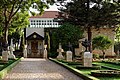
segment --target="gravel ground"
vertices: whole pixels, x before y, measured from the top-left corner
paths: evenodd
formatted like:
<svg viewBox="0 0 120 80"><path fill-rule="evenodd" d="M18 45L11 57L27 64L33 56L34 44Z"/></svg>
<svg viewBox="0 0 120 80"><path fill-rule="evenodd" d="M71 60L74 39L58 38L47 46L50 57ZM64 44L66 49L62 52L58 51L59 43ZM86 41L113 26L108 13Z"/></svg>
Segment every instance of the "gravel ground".
<svg viewBox="0 0 120 80"><path fill-rule="evenodd" d="M61 66L57 65L57 64L48 60L42 59L30 58L26 58L24 59L12 69L12 71L6 76L4 80L84 80L79 77L75 75L66 69Z"/></svg>

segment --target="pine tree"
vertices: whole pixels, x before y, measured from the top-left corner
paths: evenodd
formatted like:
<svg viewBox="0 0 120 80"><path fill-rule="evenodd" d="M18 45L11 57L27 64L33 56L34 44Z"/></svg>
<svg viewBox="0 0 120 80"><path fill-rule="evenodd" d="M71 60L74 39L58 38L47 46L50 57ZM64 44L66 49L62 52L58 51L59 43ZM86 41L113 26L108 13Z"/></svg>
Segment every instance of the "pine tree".
<svg viewBox="0 0 120 80"><path fill-rule="evenodd" d="M63 21L61 22L69 22L73 24L79 25L82 28L87 30L88 34L88 39L90 42L92 38L92 34L91 29L93 27L97 28L102 27L116 27L120 22L120 5L119 0L118 1L108 0L71 0L71 2L65 3L65 0L61 0L63 1L58 1L62 7L59 10L61 11L60 18L63 18ZM89 47L90 52L91 51L91 47ZM64 6L63 4L64 2Z"/></svg>

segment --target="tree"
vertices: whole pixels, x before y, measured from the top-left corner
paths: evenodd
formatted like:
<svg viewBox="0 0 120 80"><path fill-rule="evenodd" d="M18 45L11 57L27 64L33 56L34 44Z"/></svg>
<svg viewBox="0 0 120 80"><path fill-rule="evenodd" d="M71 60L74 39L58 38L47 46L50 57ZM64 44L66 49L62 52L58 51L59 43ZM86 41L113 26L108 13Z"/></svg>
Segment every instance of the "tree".
<svg viewBox="0 0 120 80"><path fill-rule="evenodd" d="M13 39L13 43L16 44L15 49L18 48L19 39L20 39L20 37L23 35L23 28L26 28L29 25L29 14L28 11L26 11L22 13L22 12L18 12L13 18L11 22L11 25L9 26L9 30L8 30L8 43L10 45L10 42L11 42L11 37ZM1 37L3 35L3 32L2 32L2 27L1 27L1 30L0 29ZM17 43L17 44L16 43ZM17 47L16 46L17 46Z"/></svg>
<svg viewBox="0 0 120 80"><path fill-rule="evenodd" d="M61 43L63 46L65 50L69 42L74 46L78 44L78 40L83 37L83 31L79 29L81 28L77 27L74 27L76 26L68 23L66 23L64 24L59 27L54 31L52 33L52 40L51 40L53 43L53 48L56 49L58 48L58 44Z"/></svg>
<svg viewBox="0 0 120 80"><path fill-rule="evenodd" d="M31 7L36 6L35 8L39 11L40 11L41 14L43 12L45 8L48 8L47 3L54 2L54 0L46 0L46 2L44 2L41 0L0 0L0 6L1 4L0 9L0 19L1 21L0 26L2 29L4 34L3 35L4 44L6 48L5 47L5 51L7 49L8 37L8 31L10 27L14 16L19 12L29 11L32 13L34 12L30 11L30 6Z"/></svg>
<svg viewBox="0 0 120 80"><path fill-rule="evenodd" d="M93 49L97 48L95 49L100 49L103 53L103 60L105 57L105 50L107 50L112 44L112 39L111 41L108 37L101 35L99 36L98 36L94 38L93 39L92 43L93 47Z"/></svg>
<svg viewBox="0 0 120 80"><path fill-rule="evenodd" d="M110 0L71 0L71 2L65 3L66 0L58 0L58 1L62 7L60 9L61 13L60 14L61 16L59 17L63 18L63 21L61 22L69 22L73 24L80 25L80 27L86 29L88 33L88 40L91 41L92 37L91 27L99 28L100 27L116 27L116 25L120 23L120 19L119 21L120 15L120 5L119 0L115 2L116 1ZM89 47L90 52L91 51L91 47Z"/></svg>
<svg viewBox="0 0 120 80"><path fill-rule="evenodd" d="M27 27L29 24L29 15L27 11L23 12L25 13L18 12L13 18L12 23L11 21L11 26L9 28L9 32L8 30L9 36L12 36L7 38L10 39L12 38L13 40L14 45L15 43L15 49L18 49L18 46L20 38L22 37L24 33L23 34L23 29Z"/></svg>
<svg viewBox="0 0 120 80"><path fill-rule="evenodd" d="M22 30L20 29L26 28L29 24L29 17L30 17L28 12L26 11L24 12L18 12L13 18L11 22L11 25L9 27L9 32L8 30L9 34L12 34L14 32L18 32Z"/></svg>

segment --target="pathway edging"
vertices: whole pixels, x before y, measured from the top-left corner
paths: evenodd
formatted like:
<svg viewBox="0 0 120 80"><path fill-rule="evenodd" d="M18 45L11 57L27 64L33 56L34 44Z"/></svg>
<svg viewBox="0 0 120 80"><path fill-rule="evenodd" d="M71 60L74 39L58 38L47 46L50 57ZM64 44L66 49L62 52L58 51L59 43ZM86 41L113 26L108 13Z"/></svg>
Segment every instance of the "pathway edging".
<svg viewBox="0 0 120 80"><path fill-rule="evenodd" d="M76 69L74 69L71 67L67 65L57 61L53 59L48 59L64 67L73 73L82 78L85 80L100 80L96 78L88 75L83 74L83 73Z"/></svg>
<svg viewBox="0 0 120 80"><path fill-rule="evenodd" d="M13 67L14 67L20 62L22 58L19 59L5 68L4 69L0 71L0 80L4 78L8 73L9 72L11 71Z"/></svg>

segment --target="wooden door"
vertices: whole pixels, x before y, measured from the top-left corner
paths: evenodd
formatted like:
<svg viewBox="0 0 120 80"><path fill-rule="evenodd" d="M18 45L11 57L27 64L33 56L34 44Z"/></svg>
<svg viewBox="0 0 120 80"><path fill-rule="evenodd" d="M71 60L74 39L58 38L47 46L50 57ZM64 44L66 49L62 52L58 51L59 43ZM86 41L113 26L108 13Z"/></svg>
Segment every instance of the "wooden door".
<svg viewBox="0 0 120 80"><path fill-rule="evenodd" d="M37 57L38 51L38 41L32 41L31 44L31 50L32 52L31 57Z"/></svg>

